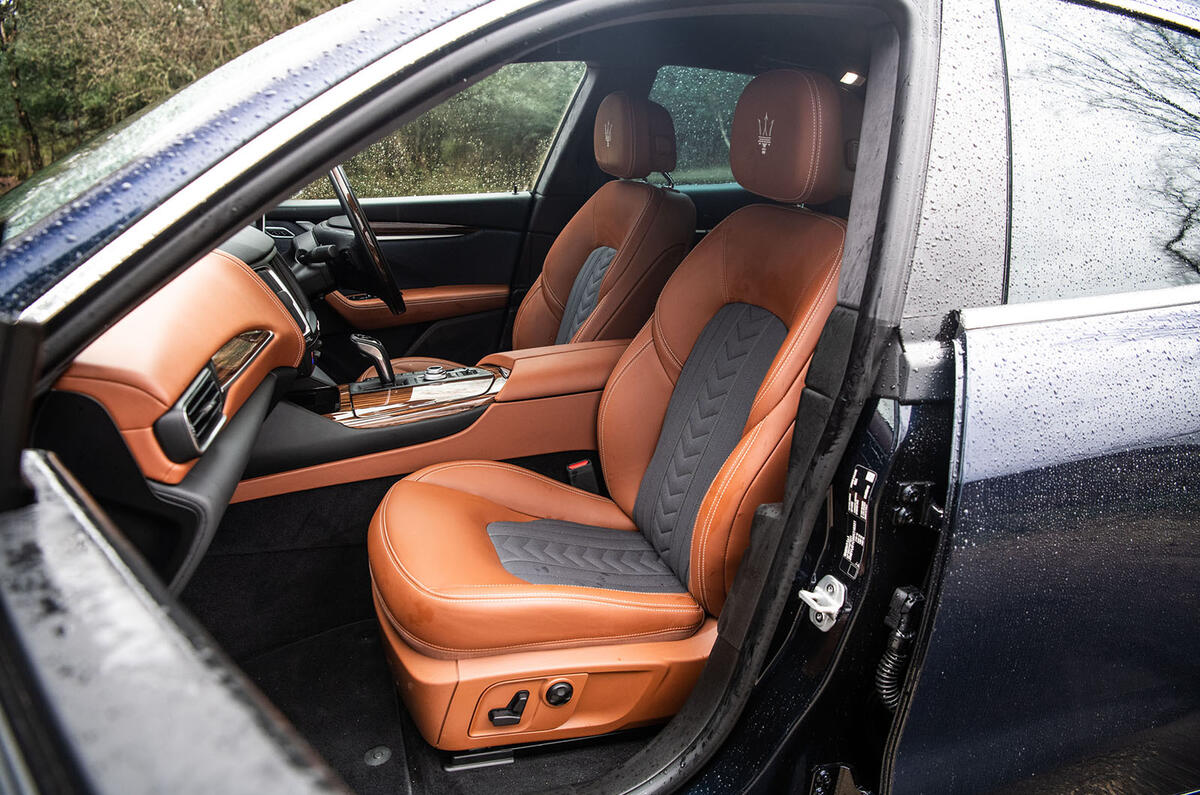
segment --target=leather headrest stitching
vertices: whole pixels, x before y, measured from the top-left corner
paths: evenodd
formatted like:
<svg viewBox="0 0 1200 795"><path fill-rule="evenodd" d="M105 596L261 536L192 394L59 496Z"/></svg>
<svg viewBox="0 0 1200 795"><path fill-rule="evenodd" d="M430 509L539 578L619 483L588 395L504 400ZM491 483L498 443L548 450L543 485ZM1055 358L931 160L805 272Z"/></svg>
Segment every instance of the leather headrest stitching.
<svg viewBox="0 0 1200 795"><path fill-rule="evenodd" d="M675 168L676 160L675 132L671 116L665 108L647 99L634 98L624 92L615 92L604 99L597 111L594 132L594 145L596 160L601 169L614 176L627 179L643 178L654 172L669 172Z"/></svg>
<svg viewBox="0 0 1200 795"><path fill-rule="evenodd" d="M781 69L759 75L747 85L737 104L731 131L730 162L734 178L747 190L765 197L787 203L822 203L849 192L849 183L842 115L853 115L844 104L858 101L840 91L828 76L817 72Z"/></svg>

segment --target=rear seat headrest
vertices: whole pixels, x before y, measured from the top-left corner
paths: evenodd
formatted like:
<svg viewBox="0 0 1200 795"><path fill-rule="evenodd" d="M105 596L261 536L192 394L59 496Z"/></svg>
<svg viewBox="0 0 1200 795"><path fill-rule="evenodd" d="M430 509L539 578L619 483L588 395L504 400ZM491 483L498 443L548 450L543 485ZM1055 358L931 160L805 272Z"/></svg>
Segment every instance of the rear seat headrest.
<svg viewBox="0 0 1200 795"><path fill-rule="evenodd" d="M857 147L848 144L844 127L856 138L861 115L860 103L856 97L838 89L829 77L817 72L781 69L760 74L747 85L736 106L731 132L730 163L734 178L747 190L765 197L787 203L822 203L849 193L853 165L847 158Z"/></svg>
<svg viewBox="0 0 1200 795"><path fill-rule="evenodd" d="M676 167L676 146L673 122L665 108L647 99L639 99L619 91L606 96L597 110L594 132L594 145L596 160L601 169L616 177L630 179L644 178L652 172L669 172Z"/></svg>

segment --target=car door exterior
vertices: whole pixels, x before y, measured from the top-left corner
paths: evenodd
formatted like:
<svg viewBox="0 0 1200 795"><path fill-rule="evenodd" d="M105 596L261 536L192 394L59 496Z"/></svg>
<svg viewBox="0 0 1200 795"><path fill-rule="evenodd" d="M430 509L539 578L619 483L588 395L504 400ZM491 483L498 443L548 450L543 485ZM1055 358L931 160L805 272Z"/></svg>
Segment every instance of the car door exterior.
<svg viewBox="0 0 1200 795"><path fill-rule="evenodd" d="M1008 92L1009 198L1001 305L964 304L953 335L955 424L946 525L929 595L936 606L912 672L888 776L893 791L1185 791L1200 785L1200 637L1195 630L1200 597L1200 415L1195 402L1200 374L1200 45L1195 21L1056 1L1001 0L998 20Z"/></svg>

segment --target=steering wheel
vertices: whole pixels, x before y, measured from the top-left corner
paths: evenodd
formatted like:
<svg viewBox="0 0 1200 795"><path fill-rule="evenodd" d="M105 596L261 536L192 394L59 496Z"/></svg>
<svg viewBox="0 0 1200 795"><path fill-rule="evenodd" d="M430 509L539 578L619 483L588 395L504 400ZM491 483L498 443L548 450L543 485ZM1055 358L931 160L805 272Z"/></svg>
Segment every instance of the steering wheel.
<svg viewBox="0 0 1200 795"><path fill-rule="evenodd" d="M378 241L340 163L329 171L329 177L342 210L346 213L356 241L355 254L360 260L365 260L365 273L371 277L374 284L373 292L380 297L394 314L401 314L406 311L400 288L387 264Z"/></svg>

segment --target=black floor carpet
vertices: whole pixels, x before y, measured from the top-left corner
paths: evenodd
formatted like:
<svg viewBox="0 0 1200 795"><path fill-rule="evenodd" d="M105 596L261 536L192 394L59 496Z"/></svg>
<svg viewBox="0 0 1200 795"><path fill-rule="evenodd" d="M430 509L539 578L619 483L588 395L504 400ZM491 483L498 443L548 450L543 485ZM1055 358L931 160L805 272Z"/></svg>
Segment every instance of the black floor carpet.
<svg viewBox="0 0 1200 795"><path fill-rule="evenodd" d="M465 795L522 795L547 792L572 785L599 780L610 770L640 749L653 736L646 732L636 732L593 739L565 745L554 749L517 750L514 761L508 764L449 772L442 765L447 757L424 743L405 714L410 769L413 790L418 793L450 793Z"/></svg>
<svg viewBox="0 0 1200 795"><path fill-rule="evenodd" d="M376 622L372 619L339 627L254 657L243 664L243 670L341 776L350 787L361 795L410 792L400 709L384 655Z"/></svg>

